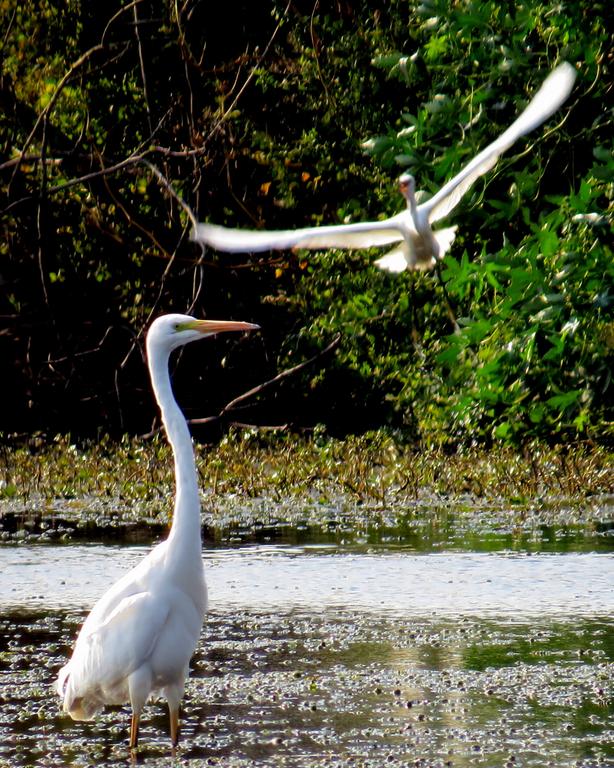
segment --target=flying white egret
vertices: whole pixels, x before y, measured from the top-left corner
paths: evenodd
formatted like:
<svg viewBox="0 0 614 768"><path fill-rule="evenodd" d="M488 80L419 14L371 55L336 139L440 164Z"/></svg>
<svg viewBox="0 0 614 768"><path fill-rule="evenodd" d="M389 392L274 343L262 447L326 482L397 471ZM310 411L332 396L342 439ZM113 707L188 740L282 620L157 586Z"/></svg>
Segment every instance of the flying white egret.
<svg viewBox="0 0 614 768"><path fill-rule="evenodd" d="M56 690L63 699L63 708L74 720L91 720L105 705L131 703L130 749L136 749L141 712L151 694L161 694L168 702L172 747L178 742L178 715L191 657L197 644L207 608L207 592L201 549L200 501L194 455L187 423L173 396L168 367L170 353L185 344L217 333L258 329L256 325L245 322L201 320L182 314L170 314L157 318L149 329L146 345L151 382L174 457L176 492L173 520L168 538L157 546L134 568L127 573L100 598L85 621L77 638L72 657L59 673Z"/></svg>
<svg viewBox="0 0 614 768"><path fill-rule="evenodd" d="M571 64L563 62L549 75L523 112L509 128L479 154L427 201L418 205L415 196L415 180L407 173L399 178L400 189L407 202L407 209L390 218L377 221L279 231L256 231L231 229L212 224L200 223L194 228L192 239L224 252L258 252L276 249L352 249L377 247L397 243L391 251L375 262L380 268L393 272L400 272L406 269L431 270L450 248L455 237L456 226L434 231L431 224L447 216L455 207L474 182L495 165L499 157L519 138L534 129L554 113L569 96L576 76L576 70Z"/></svg>

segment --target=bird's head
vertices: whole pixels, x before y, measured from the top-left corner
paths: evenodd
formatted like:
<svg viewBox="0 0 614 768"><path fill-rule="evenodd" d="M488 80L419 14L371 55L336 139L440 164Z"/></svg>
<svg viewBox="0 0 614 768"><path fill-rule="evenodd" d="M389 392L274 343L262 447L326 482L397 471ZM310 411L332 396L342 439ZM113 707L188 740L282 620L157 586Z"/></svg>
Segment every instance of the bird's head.
<svg viewBox="0 0 614 768"><path fill-rule="evenodd" d="M409 203L410 198L415 196L415 189L416 189L414 177L408 173L404 173L398 178L399 189L401 193Z"/></svg>
<svg viewBox="0 0 614 768"><path fill-rule="evenodd" d="M214 334L235 331L243 332L258 329L259 325L238 321L199 320L188 315L178 314L168 314L157 318L150 326L147 337L148 347L155 346L168 349L169 352L181 346Z"/></svg>

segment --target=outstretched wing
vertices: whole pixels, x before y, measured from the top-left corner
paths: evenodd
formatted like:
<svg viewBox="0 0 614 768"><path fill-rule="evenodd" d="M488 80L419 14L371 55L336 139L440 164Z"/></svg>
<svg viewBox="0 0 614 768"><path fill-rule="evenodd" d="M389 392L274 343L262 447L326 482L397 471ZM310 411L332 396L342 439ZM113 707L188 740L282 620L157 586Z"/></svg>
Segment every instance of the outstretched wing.
<svg viewBox="0 0 614 768"><path fill-rule="evenodd" d="M517 139L531 131L552 115L567 99L572 89L576 76L576 70L571 64L564 62L549 75L523 112L509 128L479 154L453 178L444 185L431 199L418 207L426 213L429 222L435 222L449 214L476 180L494 166L500 157Z"/></svg>
<svg viewBox="0 0 614 768"><path fill-rule="evenodd" d="M313 227L295 230L260 231L233 229L211 224L202 223L197 225L192 234L192 239L224 252L258 252L296 248L313 249L325 249L330 248L351 249L366 248L390 244L402 240L403 236L396 221L397 216L381 221L319 227Z"/></svg>

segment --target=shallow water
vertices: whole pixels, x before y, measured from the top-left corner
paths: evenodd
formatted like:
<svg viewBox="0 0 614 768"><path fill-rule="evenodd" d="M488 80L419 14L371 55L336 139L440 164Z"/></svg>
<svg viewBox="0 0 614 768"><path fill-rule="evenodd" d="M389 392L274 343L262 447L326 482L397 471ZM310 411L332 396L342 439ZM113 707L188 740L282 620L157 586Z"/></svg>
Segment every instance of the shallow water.
<svg viewBox="0 0 614 768"><path fill-rule="evenodd" d="M613 696L614 690L614 555L605 553L540 554L453 552L421 554L406 550L352 551L327 547L256 546L206 551L205 555L212 610L194 660L183 715L182 745L175 760L169 757L166 713L161 703L148 706L143 719L141 760L147 765L294 766L527 766L588 767L614 764ZM50 687L68 653L85 611L115 578L149 550L141 547L43 545L0 548L0 766L127 765L128 709L112 708L95 723L74 723L62 716Z"/></svg>
<svg viewBox="0 0 614 768"><path fill-rule="evenodd" d="M425 555L401 550L357 553L319 546L292 547L271 545L207 551L204 555L212 609L265 611L272 610L347 608L370 613L396 613L402 616L427 615L453 616L476 615L524 616L605 614L614 612L614 553L540 554L451 552ZM0 608L27 606L50 609L87 609L104 590L149 551L149 547L95 546L26 546L0 549Z"/></svg>

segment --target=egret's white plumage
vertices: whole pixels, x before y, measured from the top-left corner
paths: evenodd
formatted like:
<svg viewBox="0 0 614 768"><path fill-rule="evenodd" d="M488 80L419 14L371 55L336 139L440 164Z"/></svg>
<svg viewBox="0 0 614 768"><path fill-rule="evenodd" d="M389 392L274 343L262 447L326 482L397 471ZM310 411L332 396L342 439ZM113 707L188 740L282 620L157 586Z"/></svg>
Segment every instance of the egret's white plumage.
<svg viewBox="0 0 614 768"><path fill-rule="evenodd" d="M398 272L408 269L431 269L448 251L455 237L456 226L433 231L430 225L449 214L475 181L495 165L499 157L519 138L534 129L554 113L569 96L576 76L575 68L564 61L549 75L523 112L509 128L480 153L430 199L418 206L415 196L414 178L405 173L399 180L401 191L406 198L407 209L388 219L377 221L280 231L256 231L231 229L212 224L200 223L195 228L191 238L221 251L232 252L258 252L276 249L326 249L330 248L349 249L377 247L397 243L394 249L375 262L378 266L389 271Z"/></svg>
<svg viewBox="0 0 614 768"><path fill-rule="evenodd" d="M85 621L77 638L72 657L59 673L57 689L63 700L63 709L75 720L90 720L106 705L130 702L132 708L131 747L136 746L140 713L151 694L160 694L168 701L173 745L177 742L179 705L183 695L189 662L197 644L207 607L207 592L201 550L200 504L194 455L187 423L173 396L168 368L169 356L173 350L192 341L220 332L252 330L258 326L242 322L197 320L185 315L174 314L160 317L151 325L147 337L147 353L152 385L175 460L176 495L173 519L168 538L157 546L134 568L127 573L100 598Z"/></svg>

